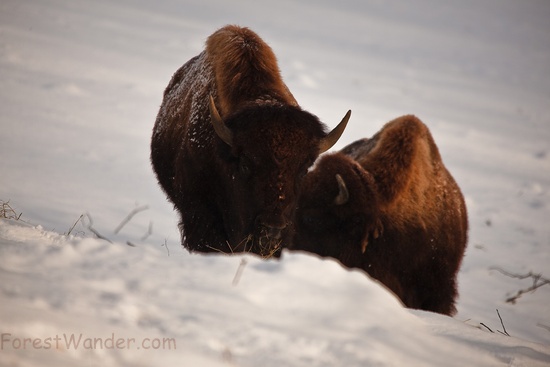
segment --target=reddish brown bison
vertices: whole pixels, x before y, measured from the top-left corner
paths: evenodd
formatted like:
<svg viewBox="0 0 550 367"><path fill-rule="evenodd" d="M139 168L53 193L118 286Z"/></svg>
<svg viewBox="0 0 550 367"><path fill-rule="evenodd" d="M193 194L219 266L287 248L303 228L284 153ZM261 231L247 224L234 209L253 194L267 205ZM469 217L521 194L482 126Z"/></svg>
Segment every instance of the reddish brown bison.
<svg viewBox="0 0 550 367"><path fill-rule="evenodd" d="M360 140L347 146L340 152L323 156L304 180L296 215L296 231L291 249L302 250L337 259L346 267L363 269L394 292L407 307L432 311L452 316L456 312L455 301L457 294L456 278L467 243L467 213L462 193L451 175L444 166L437 147L427 127L415 116L404 116L388 123L371 139Z"/></svg>
<svg viewBox="0 0 550 367"><path fill-rule="evenodd" d="M275 55L269 46L251 30L234 26L227 26L217 31L207 39L205 50L182 66L173 76L164 93L163 101L155 123L151 145L151 161L161 186L181 216L180 227L183 245L191 251L207 252L216 251L227 253L247 251L265 256L277 254L288 233L288 225L292 218L302 177L320 153L330 148L340 138L349 118L349 112L335 129L329 133L317 117L301 109L281 78Z"/></svg>

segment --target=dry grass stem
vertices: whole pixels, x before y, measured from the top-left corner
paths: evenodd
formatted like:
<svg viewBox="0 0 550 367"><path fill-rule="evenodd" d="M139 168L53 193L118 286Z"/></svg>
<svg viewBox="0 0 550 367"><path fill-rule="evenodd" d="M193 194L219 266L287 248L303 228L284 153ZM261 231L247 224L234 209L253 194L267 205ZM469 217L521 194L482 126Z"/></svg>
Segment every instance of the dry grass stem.
<svg viewBox="0 0 550 367"><path fill-rule="evenodd" d="M78 223L80 221L81 221L84 216L84 214L81 214L80 216L75 222L66 234L68 236L69 236Z"/></svg>
<svg viewBox="0 0 550 367"><path fill-rule="evenodd" d="M122 221L115 229L114 232L116 235L135 215L142 211L149 209L149 205L143 205L145 206L138 207L132 210Z"/></svg>
<svg viewBox="0 0 550 367"><path fill-rule="evenodd" d="M22 213L17 214L14 209L10 206L9 201L10 200L6 201L0 200L1 205L0 212L0 218L7 219L9 219L20 220Z"/></svg>
<svg viewBox="0 0 550 367"><path fill-rule="evenodd" d="M206 247L217 252L225 254L245 253L254 254L259 256L263 259L266 260L271 258L280 250L281 246L282 240L278 241L274 247L272 240L268 238L261 238L258 244L259 250L259 254L252 251L254 243L253 240L254 240L253 235L250 234L237 245L238 246L232 247L227 241L226 243L229 249L229 253L223 250L212 246L207 245ZM267 243L263 242L267 239Z"/></svg>
<svg viewBox="0 0 550 367"><path fill-rule="evenodd" d="M170 254L169 249L167 244L167 240L165 238L164 244L160 245L165 247L167 251L167 255L170 256Z"/></svg>

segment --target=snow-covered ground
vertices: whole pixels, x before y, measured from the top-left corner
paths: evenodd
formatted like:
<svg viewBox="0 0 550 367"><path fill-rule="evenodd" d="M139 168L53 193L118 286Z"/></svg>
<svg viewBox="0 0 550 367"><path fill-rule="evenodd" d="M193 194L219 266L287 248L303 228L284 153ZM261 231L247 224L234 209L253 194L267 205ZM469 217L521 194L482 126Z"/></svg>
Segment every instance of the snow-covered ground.
<svg viewBox="0 0 550 367"><path fill-rule="evenodd" d="M531 272L550 279L550 23L550 5L546 0L424 1L409 2L355 1L291 1L263 2L106 0L87 1L71 0L26 1L2 0L0 12L0 200L7 201L26 222L0 219L0 365L27 366L41 365L184 366L391 366L408 365L545 366L550 364L550 284L521 295L513 305L505 300L533 284L533 278L515 279L494 268L521 275ZM176 216L156 182L148 161L150 134L164 88L177 67L201 51L206 37L228 22L248 26L260 34L276 51L284 79L301 105L333 127L350 108L354 114L336 149L360 137L373 135L387 120L413 112L430 127L447 165L465 193L470 217L470 242L459 277L458 314L453 318L403 308L391 294L361 273L346 271L334 262L300 254L285 253L281 261L265 261L250 256L190 255L180 248ZM148 205L115 235L114 230L132 210ZM95 238L88 228L91 219L93 228L115 243ZM79 347L65 344L64 337L82 337ZM126 348L108 348L110 340L124 340ZM95 349L86 348L94 339L105 344ZM86 214L66 236L81 214Z"/></svg>

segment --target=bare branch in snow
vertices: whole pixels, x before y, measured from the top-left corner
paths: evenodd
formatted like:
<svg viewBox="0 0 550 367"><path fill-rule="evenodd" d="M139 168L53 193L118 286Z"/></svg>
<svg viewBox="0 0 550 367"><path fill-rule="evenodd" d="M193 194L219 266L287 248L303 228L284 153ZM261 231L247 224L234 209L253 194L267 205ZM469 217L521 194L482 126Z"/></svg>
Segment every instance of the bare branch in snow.
<svg viewBox="0 0 550 367"><path fill-rule="evenodd" d="M86 213L86 218L88 219L88 223L86 227L89 231L93 233L97 238L102 239L110 243L114 243L111 240L102 235L96 230L93 227L93 220L90 214L88 213Z"/></svg>
<svg viewBox="0 0 550 367"><path fill-rule="evenodd" d="M9 201L10 200L6 201L0 200L1 205L0 212L0 218L7 219L9 219L20 220L22 213L17 214L14 209L10 206Z"/></svg>
<svg viewBox="0 0 550 367"><path fill-rule="evenodd" d="M519 298L525 293L532 292L541 287L547 284L550 284L550 279L542 277L542 274L536 274L531 271L526 274L517 274L508 272L498 267L493 267L489 269L500 271L499 272L509 277L519 279L521 280L530 278L533 280L533 284L527 288L521 289L513 296L506 299L506 302L514 304L517 300Z"/></svg>
<svg viewBox="0 0 550 367"><path fill-rule="evenodd" d="M170 254L169 249L167 245L167 241L165 238L164 244L160 245L163 246L166 248L168 256L170 256Z"/></svg>
<svg viewBox="0 0 550 367"><path fill-rule="evenodd" d="M117 234L135 215L142 211L149 209L149 205L143 205L145 206L141 206L134 209L128 214L126 218L124 218L122 222L115 228L114 233Z"/></svg>
<svg viewBox="0 0 550 367"><path fill-rule="evenodd" d="M148 237L152 235L153 229L153 222L151 221L150 220L147 232L142 236L140 240L143 241L147 239Z"/></svg>
<svg viewBox="0 0 550 367"><path fill-rule="evenodd" d="M488 327L488 326L483 323L481 323L479 324L483 326L490 331L492 333L494 333L494 331Z"/></svg>
<svg viewBox="0 0 550 367"><path fill-rule="evenodd" d="M499 318L504 331L505 332L502 332L498 330L497 331L502 334L508 336L510 336L506 330L506 329L503 322L502 318L498 310L498 308L496 311Z"/></svg>
<svg viewBox="0 0 550 367"><path fill-rule="evenodd" d="M247 262L245 258L242 258L238 268L233 279L232 284L234 286L238 285L239 282L245 267L247 264Z"/></svg>

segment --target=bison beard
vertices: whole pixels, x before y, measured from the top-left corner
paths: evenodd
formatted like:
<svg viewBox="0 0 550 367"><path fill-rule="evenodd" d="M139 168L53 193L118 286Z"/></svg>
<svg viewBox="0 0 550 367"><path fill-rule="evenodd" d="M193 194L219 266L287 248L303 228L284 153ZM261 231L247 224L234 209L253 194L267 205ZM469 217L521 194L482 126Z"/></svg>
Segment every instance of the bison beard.
<svg viewBox="0 0 550 367"><path fill-rule="evenodd" d="M381 282L398 296L407 307L421 309L451 315L456 312L455 301L457 294L456 278L467 242L467 214L463 196L458 186L443 164L436 145L427 127L414 116L404 116L386 124L372 139L359 140L336 153L323 156L304 180L296 214L296 231L290 248L337 259L346 267L362 269Z"/></svg>
<svg viewBox="0 0 550 367"><path fill-rule="evenodd" d="M330 148L340 138L349 118L349 112L335 129L328 133L317 117L301 109L281 78L275 56L269 46L251 30L234 26L227 26L217 31L208 38L205 51L190 60L175 73L167 87L154 127L151 144L151 161L159 183L179 213L182 244L191 251L232 253L245 251L265 256L278 256L289 235L288 225L293 216L301 179L319 154Z"/></svg>

